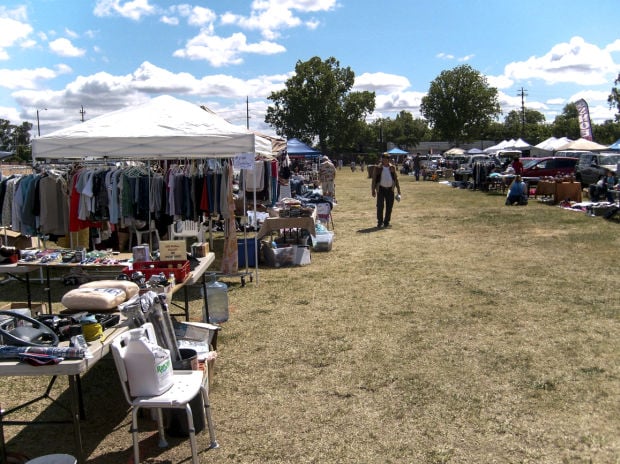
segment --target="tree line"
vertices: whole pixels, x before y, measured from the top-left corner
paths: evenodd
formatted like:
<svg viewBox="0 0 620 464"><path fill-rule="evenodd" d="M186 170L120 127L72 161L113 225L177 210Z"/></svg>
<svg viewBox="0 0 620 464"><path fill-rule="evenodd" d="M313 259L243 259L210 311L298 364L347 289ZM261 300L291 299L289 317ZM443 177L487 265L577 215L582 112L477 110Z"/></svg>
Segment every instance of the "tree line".
<svg viewBox="0 0 620 464"><path fill-rule="evenodd" d="M388 142L410 152L422 142L447 141L456 146L478 140L500 140L522 138L533 146L552 136L576 139L580 137L578 113L575 103L568 103L553 122L547 122L542 112L526 108L521 111L511 110L502 121L497 89L490 86L484 76L467 64L442 72L431 82L427 95L423 97L420 109L423 118L414 118L411 112L402 111L393 118L367 119L375 110L375 93L368 91L352 91L356 74L348 67L341 67L339 61L333 57L323 60L317 56L305 61L297 61L294 75L287 80L284 88L269 95L270 103L264 120L281 136L287 138L297 138L327 154L343 154L378 153L386 151ZM30 132L32 124L25 122L14 126L9 120L0 119L0 151L13 153L12 160L28 162L31 158ZM608 100L609 106L618 109L615 119L592 125L594 140L607 146L620 138L620 73L611 90Z"/></svg>

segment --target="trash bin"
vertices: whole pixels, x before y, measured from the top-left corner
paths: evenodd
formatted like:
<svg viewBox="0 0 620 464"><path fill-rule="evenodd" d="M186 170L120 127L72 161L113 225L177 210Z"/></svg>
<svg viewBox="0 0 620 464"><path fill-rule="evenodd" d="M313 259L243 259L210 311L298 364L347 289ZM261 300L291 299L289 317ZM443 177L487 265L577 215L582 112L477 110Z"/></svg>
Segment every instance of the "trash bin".
<svg viewBox="0 0 620 464"><path fill-rule="evenodd" d="M166 432L169 436L176 437L188 437L189 435L186 413L185 409L164 409L164 418L167 425ZM179 351L181 356L181 360L173 362L173 370L198 370L198 365L197 350L186 348L181 348ZM205 420L204 405L202 397L199 392L189 403L192 412L195 432L197 434L205 428Z"/></svg>

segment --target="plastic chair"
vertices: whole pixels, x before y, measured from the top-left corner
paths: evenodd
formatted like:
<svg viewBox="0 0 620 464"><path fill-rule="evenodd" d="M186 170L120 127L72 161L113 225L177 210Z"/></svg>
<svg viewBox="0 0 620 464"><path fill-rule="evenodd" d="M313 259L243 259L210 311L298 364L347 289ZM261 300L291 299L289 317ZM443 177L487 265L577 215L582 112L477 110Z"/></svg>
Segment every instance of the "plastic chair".
<svg viewBox="0 0 620 464"><path fill-rule="evenodd" d="M132 419L132 425L131 429L134 453L134 464L139 464L139 447L138 414L140 408L155 409L157 418L159 437L159 446L164 447L168 446L165 438L162 408L184 409L186 413L193 464L198 464L197 447L192 409L189 403L199 394L203 397L203 408L209 431L211 441L210 448L218 447L212 422L207 389L204 382L204 373L199 370L179 370L173 372L173 386L162 395L131 397L127 369L125 363L125 356L127 349L127 343L131 339L133 332L138 331L156 344L155 331L151 323L145 323L142 327L125 332L116 338L112 344L112 353L125 397L131 407Z"/></svg>
<svg viewBox="0 0 620 464"><path fill-rule="evenodd" d="M158 246L160 242L160 236L155 224L155 220L151 220L150 227L144 230L138 230L135 224L133 222L130 226L129 245L129 250L131 251L133 247L133 237L135 234L137 242L137 246L143 243L149 243L150 238L152 233L156 235L157 241Z"/></svg>
<svg viewBox="0 0 620 464"><path fill-rule="evenodd" d="M170 225L169 228L168 235L170 240L183 239L195 237L198 242L204 242L205 238L204 229L201 222L186 220L179 220Z"/></svg>

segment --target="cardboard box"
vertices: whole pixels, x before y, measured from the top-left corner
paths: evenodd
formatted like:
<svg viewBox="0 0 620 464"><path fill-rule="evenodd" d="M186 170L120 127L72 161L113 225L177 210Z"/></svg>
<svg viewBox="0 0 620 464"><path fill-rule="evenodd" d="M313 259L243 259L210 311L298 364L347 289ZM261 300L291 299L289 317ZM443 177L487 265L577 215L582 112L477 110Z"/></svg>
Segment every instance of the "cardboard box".
<svg viewBox="0 0 620 464"><path fill-rule="evenodd" d="M47 309L46 304L32 303L30 309L27 302L12 302L0 306L0 310L7 311L15 311L25 315L29 317L33 317L39 314L47 314Z"/></svg>
<svg viewBox="0 0 620 464"><path fill-rule="evenodd" d="M167 240L165 241L160 241L159 245L160 259L162 261L172 261L183 260L187 259L186 240Z"/></svg>
<svg viewBox="0 0 620 464"><path fill-rule="evenodd" d="M7 246L15 247L20 250L24 250L36 246L32 243L37 240L36 237L29 237L25 236L18 232L13 231L6 228L1 228L0 233L1 243Z"/></svg>
<svg viewBox="0 0 620 464"><path fill-rule="evenodd" d="M209 252L209 243L207 242L196 242L191 245L191 255L196 258L202 258L206 256Z"/></svg>

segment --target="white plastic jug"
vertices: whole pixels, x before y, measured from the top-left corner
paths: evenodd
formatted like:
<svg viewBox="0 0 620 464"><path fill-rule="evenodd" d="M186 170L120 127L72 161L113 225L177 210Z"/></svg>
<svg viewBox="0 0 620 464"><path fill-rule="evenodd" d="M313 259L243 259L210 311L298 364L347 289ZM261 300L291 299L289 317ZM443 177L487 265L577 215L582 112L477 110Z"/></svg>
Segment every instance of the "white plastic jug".
<svg viewBox="0 0 620 464"><path fill-rule="evenodd" d="M124 356L131 396L150 396L164 394L173 384L173 369L169 350L165 349L150 341L146 336L143 329L132 329L130 333L130 339L128 340Z"/></svg>
<svg viewBox="0 0 620 464"><path fill-rule="evenodd" d="M228 298L228 288L225 283L217 281L217 274L211 272L211 281L206 284L208 311L208 318L207 315L207 308L203 308L203 322L219 324L220 323L225 322L229 319Z"/></svg>

